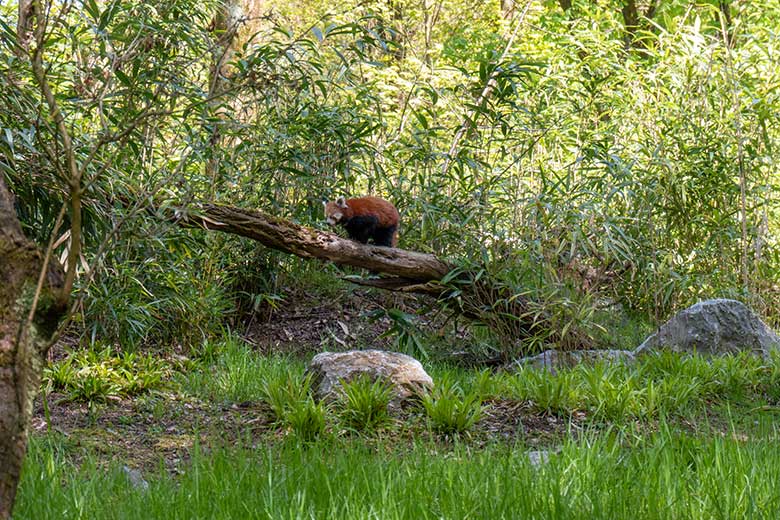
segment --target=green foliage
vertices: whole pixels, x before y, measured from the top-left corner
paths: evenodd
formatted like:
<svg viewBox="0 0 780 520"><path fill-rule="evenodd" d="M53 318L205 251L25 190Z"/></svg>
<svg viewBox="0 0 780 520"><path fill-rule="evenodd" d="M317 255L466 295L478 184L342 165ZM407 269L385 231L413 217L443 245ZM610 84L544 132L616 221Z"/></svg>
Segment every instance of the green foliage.
<svg viewBox="0 0 780 520"><path fill-rule="evenodd" d="M469 430L480 418L483 411L481 397L477 391L465 393L455 380L445 377L438 381L432 391L422 397L422 404L428 418L429 424L433 430L443 434L460 434Z"/></svg>
<svg viewBox="0 0 780 520"><path fill-rule="evenodd" d="M44 368L42 384L49 389L64 393L69 400L89 402L103 402L110 398L137 396L152 390L164 388L174 369L170 364L151 355L140 355L132 353L114 354L109 347L101 350L90 350L71 352L68 357Z"/></svg>
<svg viewBox="0 0 780 520"><path fill-rule="evenodd" d="M611 365L599 363L593 366L581 365L572 369L560 369L554 375L545 370L521 369L515 373L488 377L482 373L475 377L475 388L482 388L483 395L517 399L530 402L536 410L565 416L581 410L594 420L618 423L638 419L653 419L664 415L689 413L715 401L740 399L747 395L770 394L777 379L776 361L768 362L750 354L743 354L712 358L684 355L668 352L659 352L642 358L635 366Z"/></svg>
<svg viewBox="0 0 780 520"><path fill-rule="evenodd" d="M524 372L524 377L520 387L528 398L538 410L558 414L567 413L581 406L581 397L578 391L579 382L573 372L562 371L552 377L545 371L530 370Z"/></svg>
<svg viewBox="0 0 780 520"><path fill-rule="evenodd" d="M130 349L147 344L168 344L197 345L222 333L222 325L233 312L234 306L227 291L221 284L228 281L224 275L202 276L213 261L207 249L210 241L199 234L175 232L166 237L141 237L149 227L145 225L132 232L133 241L124 248L116 248L106 255L103 266L105 276L97 278L85 291L87 297L83 318L86 331L93 342L101 340L117 342Z"/></svg>
<svg viewBox="0 0 780 520"><path fill-rule="evenodd" d="M326 431L326 421L328 413L328 409L324 402L315 402L311 395L305 398L300 400L290 402L284 413L284 419L298 438L306 442L315 440L321 437Z"/></svg>
<svg viewBox="0 0 780 520"><path fill-rule="evenodd" d="M291 428L294 434L303 440L309 441L317 438L325 432L328 410L324 403L315 402L311 394L311 376L303 374L302 363L280 356L265 357L253 351L249 345L232 335L226 335L219 341L205 342L198 370L178 377L178 381L183 391L211 400L232 402L263 401L270 407L278 425Z"/></svg>
<svg viewBox="0 0 780 520"><path fill-rule="evenodd" d="M269 433L276 441L253 443L259 448L225 447L218 442L207 450L194 450L174 480L166 468L144 475L151 485L147 491L130 488L120 466L107 467L81 448L74 454L57 440L59 435L34 436L20 492L18 518L58 517L75 508L87 517L168 518L172 506L190 516L238 516L249 507L266 512L269 517L315 517L364 518L372 514L390 518L459 517L478 515L486 518L576 516L619 518L641 516L662 518L683 514L688 518L757 516L777 494L772 468L777 456L775 422L778 355L763 358L745 354L712 358L663 352L642 357L632 366L599 364L559 370L556 374L530 369L501 374L433 365L430 370L438 386L422 403L431 429L449 435L476 429L481 412L506 399L528 401L536 412L575 416L580 435L561 434L542 466L531 465L524 443L492 443L460 444L469 437L455 436L454 442L406 442L407 434L420 432L415 424L390 439L403 445L390 445L382 438L328 436L330 410L313 400L299 363L279 358L262 359L233 337L222 342L211 376L219 381L223 365L246 365L246 353L262 381L279 389L280 425L292 434L279 442L276 429ZM137 404L145 412L161 418L165 408L160 398L145 392ZM374 384L365 380L353 385L362 403L376 403ZM49 381L68 379L77 365L72 361L48 373ZM144 356L125 354L121 362L128 366L157 365ZM91 363L111 357L108 352L94 351L80 354ZM742 437L743 421L749 423L749 435ZM430 489L438 489L435 502L430 500ZM71 436L62 442L76 443Z"/></svg>
<svg viewBox="0 0 780 520"><path fill-rule="evenodd" d="M622 421L632 417L639 417L643 415L650 417L657 407L655 397L651 402L652 406L645 406L645 388L641 387L637 377L633 374L625 374L619 368L612 368L601 364L583 373L583 389L584 399L590 406L591 412L595 418L616 421Z"/></svg>
<svg viewBox="0 0 780 520"><path fill-rule="evenodd" d="M383 317L389 318L391 324L382 337L392 337L394 340L394 349L411 356L417 359L425 361L429 358L429 352L418 326L417 321L415 316L394 308L389 310L381 309L374 311L369 315L372 320L376 320Z"/></svg>
<svg viewBox="0 0 780 520"><path fill-rule="evenodd" d="M311 387L311 375L300 377L300 374L296 374L291 371L281 371L271 374L267 374L263 383L262 390L263 399L271 408L277 420L283 422L287 419L288 415L302 403L307 403L310 399Z"/></svg>
<svg viewBox="0 0 780 520"><path fill-rule="evenodd" d="M776 114L780 108L774 57L780 49L772 21L780 16L778 2L733 6L724 38L721 5L667 3L633 36L615 3L577 2L565 14L555 1L526 10L476 2L439 4L434 13L424 5L377 5L349 2L269 3L275 23L251 16L254 41L237 43L219 83L212 78L215 34L207 29L219 2L184 2L158 7L131 1L77 4L53 17L42 50L51 88L73 138L76 161L84 169L84 260L80 258L78 296L83 298L81 328L86 337L136 346L151 343L195 343L216 335L236 310L268 319L302 269L299 262L232 238L187 237L158 222L192 201L213 201L260 208L307 225L322 226L320 198L344 194L378 194L393 200L402 212L401 244L451 259L464 279L452 280L451 303L485 318L506 358L555 342L558 347L577 347L602 334L598 309L610 301L654 322L699 299L716 296L740 297L776 321L780 255L776 149L780 143ZM27 60L20 57L15 27L0 26L2 97L0 101L0 170L16 194L23 226L41 243L57 240L56 257L65 256L70 215L55 233L52 224L68 196L68 183L57 153L62 144ZM406 316L393 316L400 347L424 355L423 345ZM495 289L464 302L456 282L471 283L483 277L495 281ZM524 322L543 316L548 330L525 330ZM529 300L519 321L514 303Z"/></svg>
<svg viewBox="0 0 780 520"><path fill-rule="evenodd" d="M308 392L308 385L303 378L303 367L301 363L281 356L263 356L252 350L251 346L234 335L226 335L219 341L208 342L205 352L209 353L199 364L198 369L178 376L178 380L183 390L205 399L234 402L257 401L268 398L270 388L279 388L279 402L283 404L300 398ZM269 400L269 404L274 406L275 401Z"/></svg>
<svg viewBox="0 0 780 520"><path fill-rule="evenodd" d="M369 432L387 425L390 421L388 406L393 397L392 389L387 383L379 379L373 380L367 377L358 377L350 381L343 381L340 402L342 407L339 414L342 421L347 428L360 432Z"/></svg>

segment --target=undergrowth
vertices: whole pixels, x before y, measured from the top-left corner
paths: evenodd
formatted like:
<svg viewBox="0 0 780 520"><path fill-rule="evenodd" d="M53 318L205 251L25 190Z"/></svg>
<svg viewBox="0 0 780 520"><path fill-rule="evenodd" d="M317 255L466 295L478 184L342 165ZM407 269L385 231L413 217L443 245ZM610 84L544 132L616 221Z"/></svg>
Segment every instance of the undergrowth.
<svg viewBox="0 0 780 520"><path fill-rule="evenodd" d="M423 397L418 406L433 431L446 434L466 431L479 421L484 403L506 400L526 403L533 412L566 417L577 412L592 422L618 424L639 420L654 420L665 415L694 413L711 404L746 399L774 405L780 400L780 355L773 355L766 359L747 354L710 358L662 352L645 356L633 365L611 364L582 365L552 373L542 370L521 368L514 372L464 369L441 364L428 365L436 385L432 393ZM372 432L388 424L387 405L393 394L379 382L359 379L346 384L341 398L328 406L315 403L310 375L304 375L304 361L282 356L263 356L235 337L228 338L209 347L206 357L177 364L147 355L128 353L116 355L108 349L79 352L46 368L44 374L44 389L63 392L67 399L100 403L112 398L133 396L157 389L165 389L217 403L263 402L267 404L278 425L296 431L304 437L317 437L329 424L357 431Z"/></svg>
<svg viewBox="0 0 780 520"><path fill-rule="evenodd" d="M219 413L226 408L248 410L252 422L234 424L233 440L252 433L257 443L287 438L306 443L345 441L354 434L383 443L392 438L407 446L414 438L449 442L459 439L478 447L486 442L555 443L570 435L565 432L632 432L639 438L667 423L724 434L723 422L737 421L750 431L753 421L763 421L780 406L780 354L762 358L746 354L709 358L662 352L642 357L633 365L583 365L554 373L525 368L512 372L471 370L439 364L426 365L436 385L431 393L399 412L387 410L391 395L381 383L361 379L345 384L341 398L326 402L315 400L312 378L304 374L304 361L281 356L263 356L234 336L203 349L209 355L176 363L130 353L116 356L110 349L84 351L46 368L45 387L65 394L65 400L88 401L92 427L98 426L101 410L109 411L114 398L136 396L134 412L156 422L172 417L182 417L175 403L199 401L205 413ZM514 410L515 418L501 419L501 409ZM524 426L528 420L549 426ZM504 421L515 422L503 434ZM51 423L45 401L47 423ZM132 410L127 420L134 422ZM198 414L191 420L201 422Z"/></svg>
<svg viewBox="0 0 780 520"><path fill-rule="evenodd" d="M105 400L104 395L125 395L169 381L166 391L223 404L249 401L265 404L274 419L264 436L251 438L249 429L236 438L200 436L172 476L162 469L146 473L149 491L129 487L121 460L105 463L76 439L53 433L34 436L14 518L171 518L180 513L189 518L505 518L528 517L553 518L768 518L780 505L776 467L780 461L775 445L778 434L773 415L780 401L780 354L762 358L745 354L712 358L665 353L647 355L632 365L583 365L555 373L526 369L512 373L465 369L439 364L427 366L437 385L431 394L393 420L387 410L389 395L385 386L364 378L345 384L343 397L328 404L316 401L302 361L278 356L264 357L234 336L203 349L209 354L174 367L148 356L115 355L109 349L88 351L49 367L45 384L63 390L80 377L115 387L110 392L74 393L81 399ZM484 423L500 403L517 403L539 420L563 423L563 430L548 438L547 461L536 467L525 452L534 444L525 433L498 443ZM165 374L147 385L129 382L138 371Z"/></svg>
<svg viewBox="0 0 780 520"><path fill-rule="evenodd" d="M54 390L64 393L69 400L79 401L102 402L112 398L135 396L151 390L163 388L174 370L173 365L151 355L128 352L116 355L108 347L100 350L91 349L72 353L65 359L50 365L43 370L44 392Z"/></svg>
<svg viewBox="0 0 780 520"><path fill-rule="evenodd" d="M444 434L457 434L465 432L471 428L480 418L482 411L481 397L478 388L466 393L461 388L457 381L445 377L440 380L431 393L422 397L422 405L426 413L429 424L434 431Z"/></svg>
<svg viewBox="0 0 780 520"><path fill-rule="evenodd" d="M372 380L367 377L359 377L351 381L342 383L341 398L341 410L340 417L345 427L358 432L364 432L376 430L388 424L391 419L388 408L393 397L392 387L380 380Z"/></svg>

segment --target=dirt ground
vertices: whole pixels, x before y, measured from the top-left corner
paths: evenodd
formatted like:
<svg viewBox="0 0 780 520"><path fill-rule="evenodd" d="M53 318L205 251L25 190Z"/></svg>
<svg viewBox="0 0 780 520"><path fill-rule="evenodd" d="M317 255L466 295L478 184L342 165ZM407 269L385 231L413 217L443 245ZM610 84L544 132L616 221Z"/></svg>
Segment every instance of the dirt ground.
<svg viewBox="0 0 780 520"><path fill-rule="evenodd" d="M256 346L263 354L278 353L286 353L300 355L319 352L323 350L348 350L352 348L370 348L385 349L392 347L392 338L382 336L391 326L391 320L386 316L372 318L370 314L383 310L382 302L377 302L376 297L360 291L354 291L348 299L330 300L319 298L298 298L290 297L263 319L248 318L244 339ZM415 303L411 300L398 299L397 304L407 306Z"/></svg>
<svg viewBox="0 0 780 520"><path fill-rule="evenodd" d="M158 467L161 460L170 473L179 472L196 443L202 449L225 445L255 446L278 441L291 433L274 423L273 413L263 401L229 404L208 402L172 391L155 392L132 399L116 399L97 405L68 401L64 395L52 392L47 396L48 418L42 397L37 398L33 423L34 434L41 436L49 431L61 437L76 458L91 453L107 463L119 459L131 467L151 469ZM340 301L301 298L280 306L265 320L248 318L243 338L261 353L285 353L302 357L324 350L347 350L353 348L393 349L393 339L383 335L394 325L387 315L371 316L372 312L390 307L414 313L424 303L412 298L389 295L378 302L375 294L355 290L349 297ZM554 445L571 431L570 421L550 415L534 413L528 403L506 400L485 402L482 418L464 439L477 445L498 441L536 446ZM450 439L430 433L420 410L405 410L391 425L377 435L382 438L413 439L428 438L447 443ZM433 314L420 317L419 326L427 330L436 330L447 324L446 316ZM53 348L51 360L62 359L75 344L71 338ZM458 329L450 326L450 335ZM345 432L329 432L341 435Z"/></svg>
<svg viewBox="0 0 780 520"><path fill-rule="evenodd" d="M262 401L227 405L220 405L166 393L134 399L112 400L95 408L83 403L67 402L61 394L52 393L48 395L49 418L48 424L41 397L37 401L32 427L35 435L44 436L49 431L60 437L76 459L89 454L96 455L98 463L109 463L119 459L129 466L151 470L158 468L161 460L170 473L180 472L195 444L206 450L216 447L240 445L250 447L277 442L291 432L275 424L271 410ZM554 445L571 432L571 425L579 422L576 417L569 420L551 415L534 413L528 403L508 400L495 400L484 403L483 416L473 429L460 439L478 445L496 442L517 443L531 447L542 447ZM427 428L422 414L416 410L406 410L382 431L367 435L384 439L394 438L398 440L425 439L446 443L452 439L431 433ZM329 432L342 435L346 432Z"/></svg>

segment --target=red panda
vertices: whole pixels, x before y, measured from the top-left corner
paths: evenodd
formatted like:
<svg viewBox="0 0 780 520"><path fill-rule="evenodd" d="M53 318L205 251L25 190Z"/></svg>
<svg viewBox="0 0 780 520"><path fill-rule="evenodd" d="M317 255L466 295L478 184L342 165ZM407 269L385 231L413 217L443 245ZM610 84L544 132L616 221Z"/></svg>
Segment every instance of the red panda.
<svg viewBox="0 0 780 520"><path fill-rule="evenodd" d="M340 197L334 202L324 201L327 224L334 225L341 225L346 229L348 236L352 239L365 244L371 239L376 246L395 247L397 243L397 233L399 222L399 213L393 204L381 198L370 196L347 199Z"/></svg>

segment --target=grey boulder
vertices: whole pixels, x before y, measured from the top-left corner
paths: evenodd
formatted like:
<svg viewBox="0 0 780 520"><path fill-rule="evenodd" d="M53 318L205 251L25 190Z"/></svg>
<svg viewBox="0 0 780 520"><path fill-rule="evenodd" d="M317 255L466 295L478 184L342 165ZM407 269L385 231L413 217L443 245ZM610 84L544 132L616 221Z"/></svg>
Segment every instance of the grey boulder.
<svg viewBox="0 0 780 520"><path fill-rule="evenodd" d="M660 327L658 331L647 338L634 352L637 356L663 348L676 352L696 352L706 354L723 354L747 351L764 355L780 346L780 337L746 306L739 301L728 299L713 299L700 302L678 313Z"/></svg>
<svg viewBox="0 0 780 520"><path fill-rule="evenodd" d="M562 368L570 368L583 363L588 364L592 364L604 361L612 363L621 363L630 364L636 359L632 351L616 350L591 350L567 351L547 350L537 355L528 357L522 358L514 362L514 368L521 367L525 368L544 369L548 370L553 373Z"/></svg>

